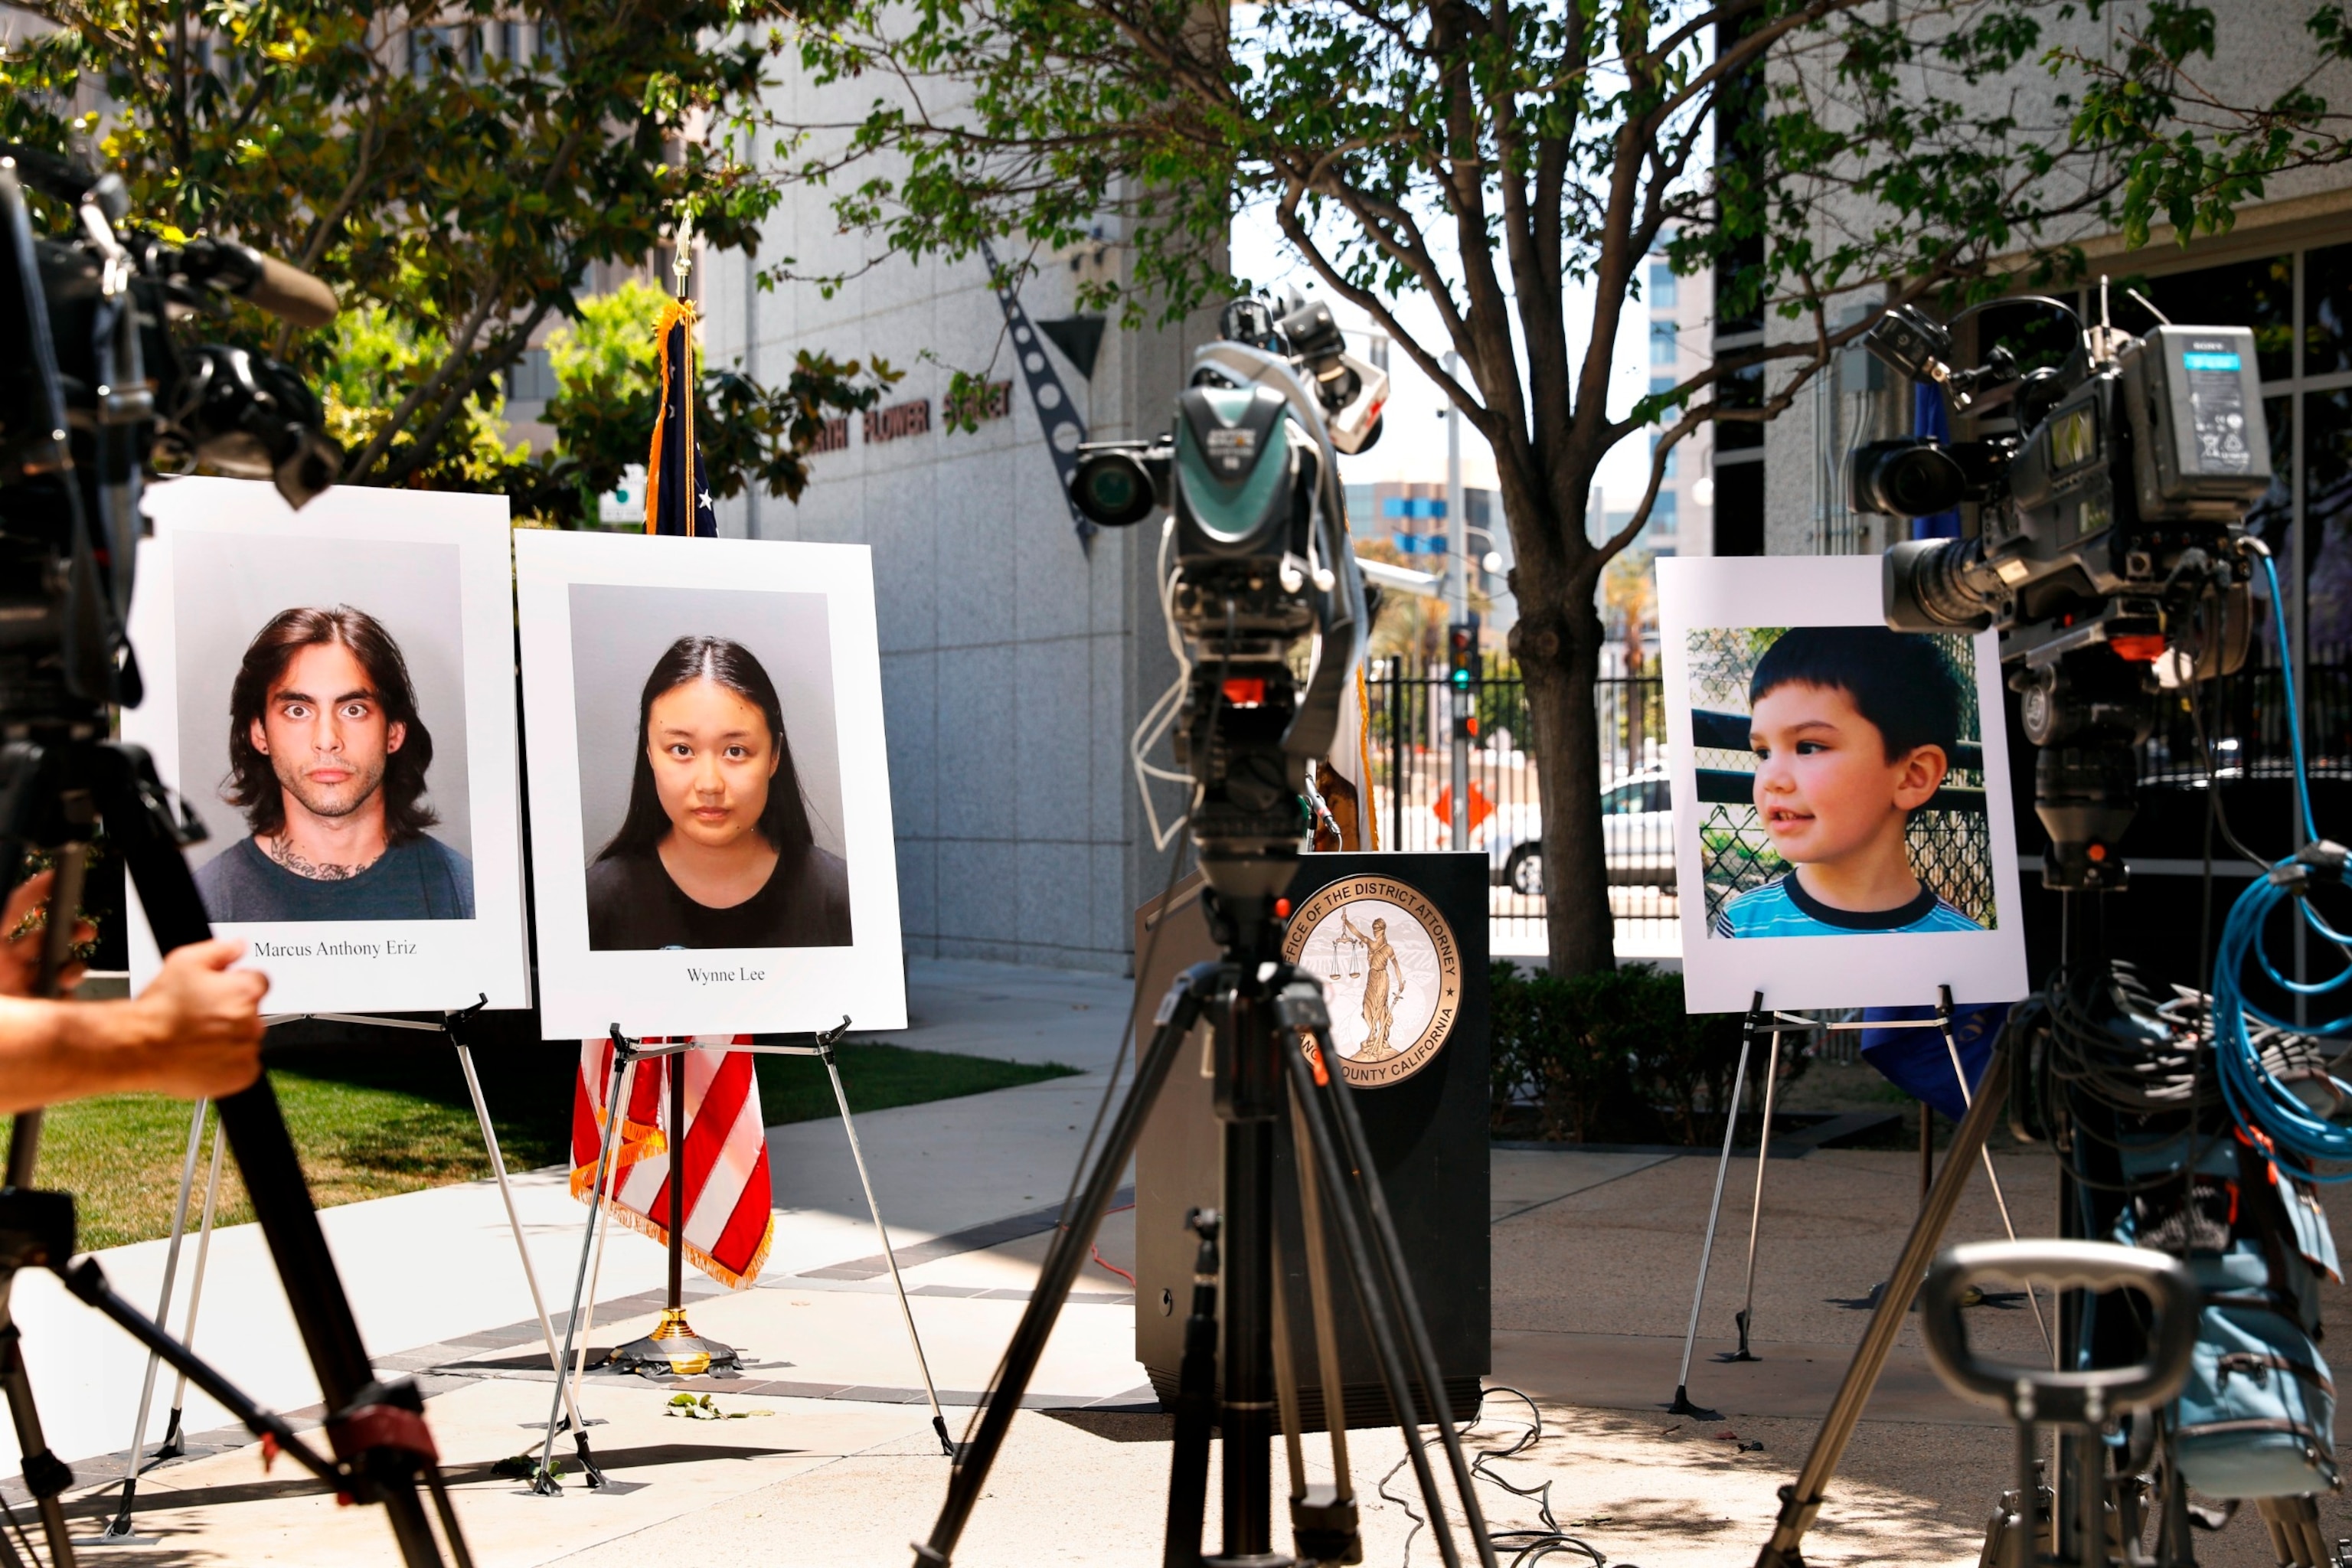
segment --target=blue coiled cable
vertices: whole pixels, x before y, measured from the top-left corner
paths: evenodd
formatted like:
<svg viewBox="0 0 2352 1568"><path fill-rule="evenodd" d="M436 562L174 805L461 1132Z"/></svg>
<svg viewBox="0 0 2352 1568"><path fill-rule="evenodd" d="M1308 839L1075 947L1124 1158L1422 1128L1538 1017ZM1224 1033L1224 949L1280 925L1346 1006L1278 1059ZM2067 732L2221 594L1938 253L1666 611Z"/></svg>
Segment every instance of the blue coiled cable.
<svg viewBox="0 0 2352 1568"><path fill-rule="evenodd" d="M2352 983L2352 961L2327 980L2300 983L2280 973L2262 944L2263 929L2283 901L2294 901L2306 925L2342 952L2352 940L2332 929L2303 893L2314 880L2344 879L2344 851L2319 841L2311 805L2294 678L2275 565L2266 552L2261 556L2269 584L2280 652L2298 814L2308 846L2298 854L2274 863L2269 874L2254 879L2233 903L2223 926L2216 953L2211 1002L2219 1078L2232 1117L2242 1126L2264 1135L2280 1150L2308 1161L2345 1166L2336 1173L2308 1173L2318 1181L2352 1181L2352 1129L2317 1114L2263 1064L2248 1023L2322 1038L2339 1038L2352 1033L2352 1009L2316 1024L2299 1025L2273 1016L2247 999L2242 984L2256 965L2261 974L2288 994L2309 997L2340 992ZM2337 1089L2352 1100L2352 1086L2338 1080Z"/></svg>

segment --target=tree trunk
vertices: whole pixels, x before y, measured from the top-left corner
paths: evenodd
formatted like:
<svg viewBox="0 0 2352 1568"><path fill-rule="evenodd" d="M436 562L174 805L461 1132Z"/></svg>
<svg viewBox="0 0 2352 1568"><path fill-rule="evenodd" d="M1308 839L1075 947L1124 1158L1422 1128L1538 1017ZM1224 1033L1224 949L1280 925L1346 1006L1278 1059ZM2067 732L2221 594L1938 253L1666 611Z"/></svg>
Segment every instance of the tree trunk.
<svg viewBox="0 0 2352 1568"><path fill-rule="evenodd" d="M1563 976L1614 969L1613 935L1600 809L1600 736L1595 695L1604 629L1589 592L1562 594L1560 604L1530 603L1531 582L1521 590L1521 616L1510 637L1525 684L1541 798L1543 875L1549 968Z"/></svg>

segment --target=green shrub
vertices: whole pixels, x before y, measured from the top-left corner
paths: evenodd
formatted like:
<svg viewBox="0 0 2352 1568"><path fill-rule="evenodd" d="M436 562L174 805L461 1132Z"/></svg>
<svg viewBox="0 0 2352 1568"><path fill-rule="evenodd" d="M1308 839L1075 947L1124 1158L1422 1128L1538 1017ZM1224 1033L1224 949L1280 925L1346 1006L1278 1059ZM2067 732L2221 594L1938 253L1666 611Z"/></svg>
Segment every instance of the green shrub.
<svg viewBox="0 0 2352 1568"><path fill-rule="evenodd" d="M1704 1140L1700 1118L1719 1112L1728 1100L1739 1047L1738 1015L1686 1015L1680 975L1643 963L1598 973L1560 977L1496 961L1491 977L1493 1019L1491 1108L1493 1125L1500 1130L1524 1107L1533 1105L1543 1138L1575 1142L1645 1142L1665 1137L1693 1144Z"/></svg>

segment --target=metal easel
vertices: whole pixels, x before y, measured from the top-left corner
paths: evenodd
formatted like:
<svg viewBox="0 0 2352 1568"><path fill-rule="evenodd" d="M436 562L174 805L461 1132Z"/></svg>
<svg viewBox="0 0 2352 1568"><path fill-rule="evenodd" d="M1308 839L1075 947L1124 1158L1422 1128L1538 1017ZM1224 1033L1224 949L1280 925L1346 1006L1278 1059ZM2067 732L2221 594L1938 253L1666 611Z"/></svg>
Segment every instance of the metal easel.
<svg viewBox="0 0 2352 1568"><path fill-rule="evenodd" d="M269 1026L307 1020L445 1034L457 1050L551 1361L562 1390L580 1459L593 1485L601 1485L573 1389L562 1376L562 1364L510 1190L509 1176L465 1034L470 1020L488 1005L485 998L464 1009L446 1012L438 1023L393 1016L322 1013L271 1016L264 1021ZM131 1521L138 1479L145 1468L145 1437L161 1358L151 1351L117 1512L101 1535L76 1542L83 1545L146 1545L156 1540L135 1534ZM209 1100L195 1101L155 1319L162 1322L169 1311ZM193 1348L221 1179L224 1138L216 1125L182 1341ZM164 1436L152 1454L156 1462L184 1453L184 1410L188 1379L184 1370L177 1376Z"/></svg>
<svg viewBox="0 0 2352 1568"><path fill-rule="evenodd" d="M1687 1385L1717 1221L1752 1046L1759 1034L1770 1037L1749 1231L1743 1307L1736 1316L1738 1349L1719 1358L1727 1362L1758 1361L1750 1347L1760 1216L1781 1035L1931 1026L1940 1029L1965 1106L1974 1104L1953 1031L1954 1005L1949 985L1939 986L1935 1018L1916 1020L1826 1021L1766 1009L1763 992L1755 992L1744 1021L1740 1053L1735 1075L1675 1390L1668 1413L1715 1420L1718 1414L1691 1402ZM2016 1241L2015 1230L1988 1150L1979 1142L1979 1152L2008 1240ZM2029 1303L2046 1345L2051 1338L2037 1300L2029 1292ZM1923 1128L1931 1110L1922 1102ZM1932 1162L1932 1145L1927 1145L1926 1158Z"/></svg>
<svg viewBox="0 0 2352 1568"><path fill-rule="evenodd" d="M583 1310L593 1310L591 1277L601 1266L602 1220L618 1185L614 1153L635 1068L642 1060L679 1057L696 1049L817 1058L824 1064L931 1412L931 1425L946 1456L955 1458L956 1448L947 1426L887 1228L881 1215L839 1071L835 1047L852 1025L846 1015L835 1028L815 1034L810 1045L732 1044L707 1047L693 1039L654 1041L625 1036L616 1022L609 1031L614 1052L605 1110L604 1137L595 1169L590 1209L565 1339L556 1364L572 1363L572 1376L577 1378L584 1368ZM551 1497L562 1488L551 1467L562 1407L561 1397L551 1407L541 1455L531 1485L533 1492ZM671 1310L679 1310L677 1261L683 1246L683 1223L674 1204L669 1238L673 1259ZM683 1132L674 1128L669 1134L672 1150L683 1150ZM674 1195L683 1183L672 1180Z"/></svg>

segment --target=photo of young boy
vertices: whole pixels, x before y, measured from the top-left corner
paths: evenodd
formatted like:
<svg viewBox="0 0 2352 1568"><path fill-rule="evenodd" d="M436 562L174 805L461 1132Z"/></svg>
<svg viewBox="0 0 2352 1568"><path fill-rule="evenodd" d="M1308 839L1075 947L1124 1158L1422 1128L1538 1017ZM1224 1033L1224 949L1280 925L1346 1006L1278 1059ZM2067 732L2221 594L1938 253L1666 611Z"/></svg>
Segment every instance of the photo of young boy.
<svg viewBox="0 0 2352 1568"><path fill-rule="evenodd" d="M1695 1013L1780 1009L1920 1006L1947 988L1971 1003L2014 1000L2027 993L2014 815L1997 639L1990 633L1898 633L1885 626L1877 557L1666 558L1657 563L1658 621L1685 1007Z"/></svg>
<svg viewBox="0 0 2352 1568"><path fill-rule="evenodd" d="M1984 927L1947 899L1915 869L1908 840L1911 820L1946 784L1961 738L1962 691L1937 638L1872 626L1792 627L1775 639L1756 662L1748 690L1754 810L1774 852L1792 868L1722 903L1710 921L1709 935L1732 938L1982 931Z"/></svg>

